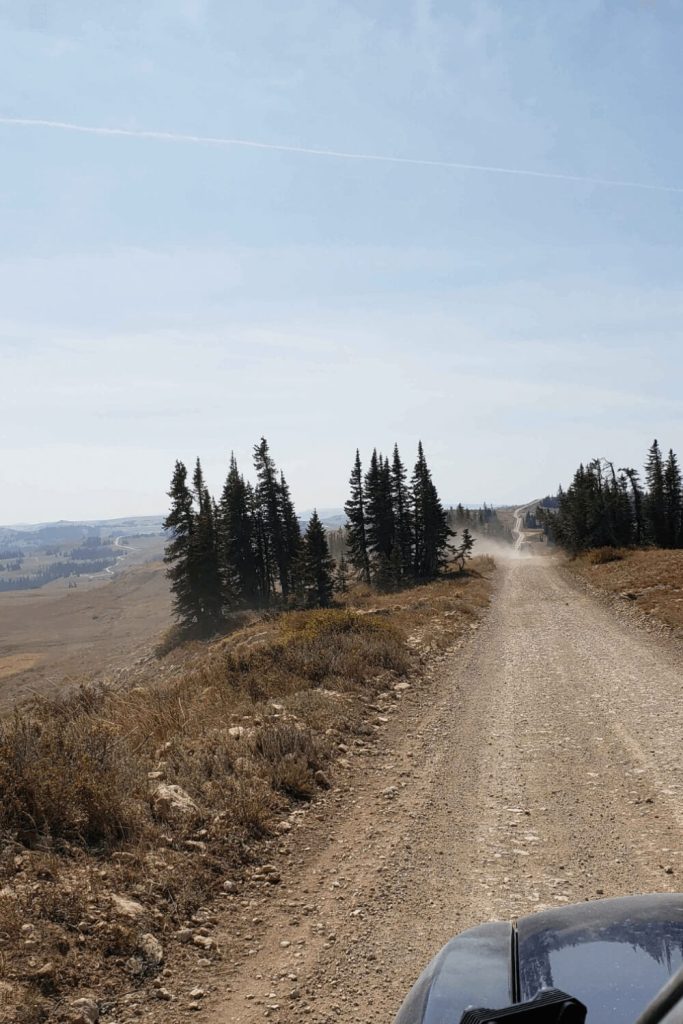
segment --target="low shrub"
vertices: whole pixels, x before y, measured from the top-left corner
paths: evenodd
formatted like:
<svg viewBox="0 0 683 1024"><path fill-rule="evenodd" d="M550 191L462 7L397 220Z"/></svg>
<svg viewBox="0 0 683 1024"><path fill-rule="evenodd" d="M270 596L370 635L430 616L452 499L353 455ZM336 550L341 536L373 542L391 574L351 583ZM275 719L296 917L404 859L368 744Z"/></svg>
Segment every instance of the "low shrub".
<svg viewBox="0 0 683 1024"><path fill-rule="evenodd" d="M257 732L252 742L252 748L255 754L266 766L273 789L295 799L311 799L316 790L315 772L321 769L326 759L326 754L320 740L315 737L309 729L302 728L293 722L279 722L266 725Z"/></svg>
<svg viewBox="0 0 683 1024"><path fill-rule="evenodd" d="M625 552L623 549L606 546L602 546L588 551L587 558L590 565L599 565L611 562L623 560L625 556Z"/></svg>
<svg viewBox="0 0 683 1024"><path fill-rule="evenodd" d="M41 838L60 839L89 846L107 845L131 836L139 824L140 773L114 728L106 721L86 712L66 720L59 702L51 702L30 712L18 713L0 724L0 829L16 835L25 845L32 846Z"/></svg>
<svg viewBox="0 0 683 1024"><path fill-rule="evenodd" d="M402 632L391 623L352 611L335 609L309 612L292 612L281 617L277 637L271 644L237 649L228 654L225 667L228 674L233 676L237 685L247 690L252 699L263 699L266 695L293 693L305 688L330 684L345 689L359 686L382 670L391 670L403 675L408 670L409 660Z"/></svg>

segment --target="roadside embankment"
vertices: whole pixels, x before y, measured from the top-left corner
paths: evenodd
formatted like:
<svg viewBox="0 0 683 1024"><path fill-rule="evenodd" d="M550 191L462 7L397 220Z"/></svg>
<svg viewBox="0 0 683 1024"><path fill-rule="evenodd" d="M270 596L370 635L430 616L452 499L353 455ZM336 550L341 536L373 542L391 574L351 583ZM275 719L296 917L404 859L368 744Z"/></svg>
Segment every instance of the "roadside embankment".
<svg viewBox="0 0 683 1024"><path fill-rule="evenodd" d="M369 756L398 711L404 694L417 686L434 658L470 637L489 601L493 560L478 559L468 575L382 596L358 588L343 607L323 611L295 612L260 621L221 640L176 651L157 663L144 664L131 682L78 688L61 698L38 700L22 706L0 724L0 954L3 963L0 1021L53 1021L128 1020L178 998L174 965L193 951L196 971L212 974L223 956L212 932L219 900L249 885L273 891L282 881L277 850L294 825L365 756ZM186 995L183 1008L200 1008L202 995Z"/></svg>
<svg viewBox="0 0 683 1024"><path fill-rule="evenodd" d="M633 617L652 630L662 625L672 634L683 640L683 550L649 549L634 550L602 548L590 551L567 563L567 569L601 595L611 600L617 609Z"/></svg>

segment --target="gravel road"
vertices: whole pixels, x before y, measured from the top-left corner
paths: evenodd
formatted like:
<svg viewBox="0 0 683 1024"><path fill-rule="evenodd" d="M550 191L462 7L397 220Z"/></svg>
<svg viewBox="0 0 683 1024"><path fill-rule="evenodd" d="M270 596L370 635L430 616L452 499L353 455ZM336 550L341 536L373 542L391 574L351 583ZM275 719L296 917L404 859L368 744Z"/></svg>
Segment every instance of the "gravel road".
<svg viewBox="0 0 683 1024"><path fill-rule="evenodd" d="M566 902L647 891L675 891L682 888L683 844L681 671L673 649L622 621L570 580L547 558L503 561L491 610L473 639L432 666L431 677L402 696L374 756L362 757L283 845L281 854L288 867L279 891L231 903L224 939L227 955L218 1002L208 1001L202 1017L220 1024L249 1024L258 1020L334 1022L349 1024L390 1022L404 995L431 956L456 932L487 919L504 919ZM242 921L254 921L244 934Z"/></svg>

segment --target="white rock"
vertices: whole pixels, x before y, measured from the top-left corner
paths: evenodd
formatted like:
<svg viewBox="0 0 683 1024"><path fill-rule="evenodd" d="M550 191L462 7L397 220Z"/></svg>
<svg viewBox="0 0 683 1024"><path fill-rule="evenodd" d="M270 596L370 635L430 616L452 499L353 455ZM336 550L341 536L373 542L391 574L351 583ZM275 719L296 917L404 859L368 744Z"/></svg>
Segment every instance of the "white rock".
<svg viewBox="0 0 683 1024"><path fill-rule="evenodd" d="M111 900L114 911L120 916L128 918L132 920L138 920L145 915L145 908L137 901L115 894L111 894Z"/></svg>
<svg viewBox="0 0 683 1024"><path fill-rule="evenodd" d="M141 953L148 962L159 966L163 962L164 954L163 948L159 940L153 935L148 933L141 936L138 944Z"/></svg>
<svg viewBox="0 0 683 1024"><path fill-rule="evenodd" d="M85 1024L95 1024L99 1019L99 1008L97 1002L91 998L84 997L77 1000L72 1004L72 1008L75 1012L75 1021Z"/></svg>
<svg viewBox="0 0 683 1024"><path fill-rule="evenodd" d="M187 792L177 785L167 784L161 784L153 791L153 800L155 812L161 817L170 817L174 815L193 815L198 812L198 808Z"/></svg>

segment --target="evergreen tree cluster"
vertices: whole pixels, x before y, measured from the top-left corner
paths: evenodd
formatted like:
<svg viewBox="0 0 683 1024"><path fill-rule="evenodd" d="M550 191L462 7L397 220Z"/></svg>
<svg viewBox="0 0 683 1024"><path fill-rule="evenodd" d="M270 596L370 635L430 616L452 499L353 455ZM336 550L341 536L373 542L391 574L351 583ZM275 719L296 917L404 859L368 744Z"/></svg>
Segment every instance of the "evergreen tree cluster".
<svg viewBox="0 0 683 1024"><path fill-rule="evenodd" d="M286 478L277 468L264 437L253 449L255 483L246 480L232 455L219 501L211 496L198 458L191 477L182 461L176 462L169 492L171 507L163 526L170 536L165 555L177 621L185 633L208 635L219 630L227 612L244 607L328 607L335 592L344 594L354 577L384 590L434 578L452 557L463 570L475 542L466 526L457 549L450 543L456 534L451 530L420 443L410 480L396 445L391 460L375 450L364 473L358 451L352 468L350 497L345 506L348 523L344 529L331 534L337 559L331 557L330 538L315 510L302 536ZM496 513L486 509L487 519Z"/></svg>
<svg viewBox="0 0 683 1024"><path fill-rule="evenodd" d="M350 478L350 495L345 507L347 518L346 535L349 563L359 579L382 589L389 589L410 583L434 578L448 561L449 541L454 535L448 524L448 516L441 503L420 442L416 461L410 481L396 444L390 460L374 449L367 470L363 472L360 454L357 450Z"/></svg>
<svg viewBox="0 0 683 1024"><path fill-rule="evenodd" d="M332 599L334 563L330 557L326 535L317 513L313 514L303 538L285 477L276 467L265 437L254 448L255 485L244 479L233 454L219 502L209 494L199 458L189 483L186 465L176 462L170 489L171 508L163 526L171 534L165 555L177 619L184 630L208 635L218 629L227 612L240 607L267 607L275 601L285 603L296 602L325 607Z"/></svg>
<svg viewBox="0 0 683 1024"><path fill-rule="evenodd" d="M449 510L448 517L449 525L458 529L465 528L469 530L473 530L478 537L486 537L506 542L512 542L512 531L502 523L495 508L484 503L481 508L467 508L460 504Z"/></svg>
<svg viewBox="0 0 683 1024"><path fill-rule="evenodd" d="M580 466L566 491L559 490L555 508L539 507L537 516L549 537L573 554L597 547L653 546L663 548L683 548L683 490L678 460L672 449L665 458L656 439L648 450L643 483L638 470L628 467L616 469L612 463L602 458Z"/></svg>

